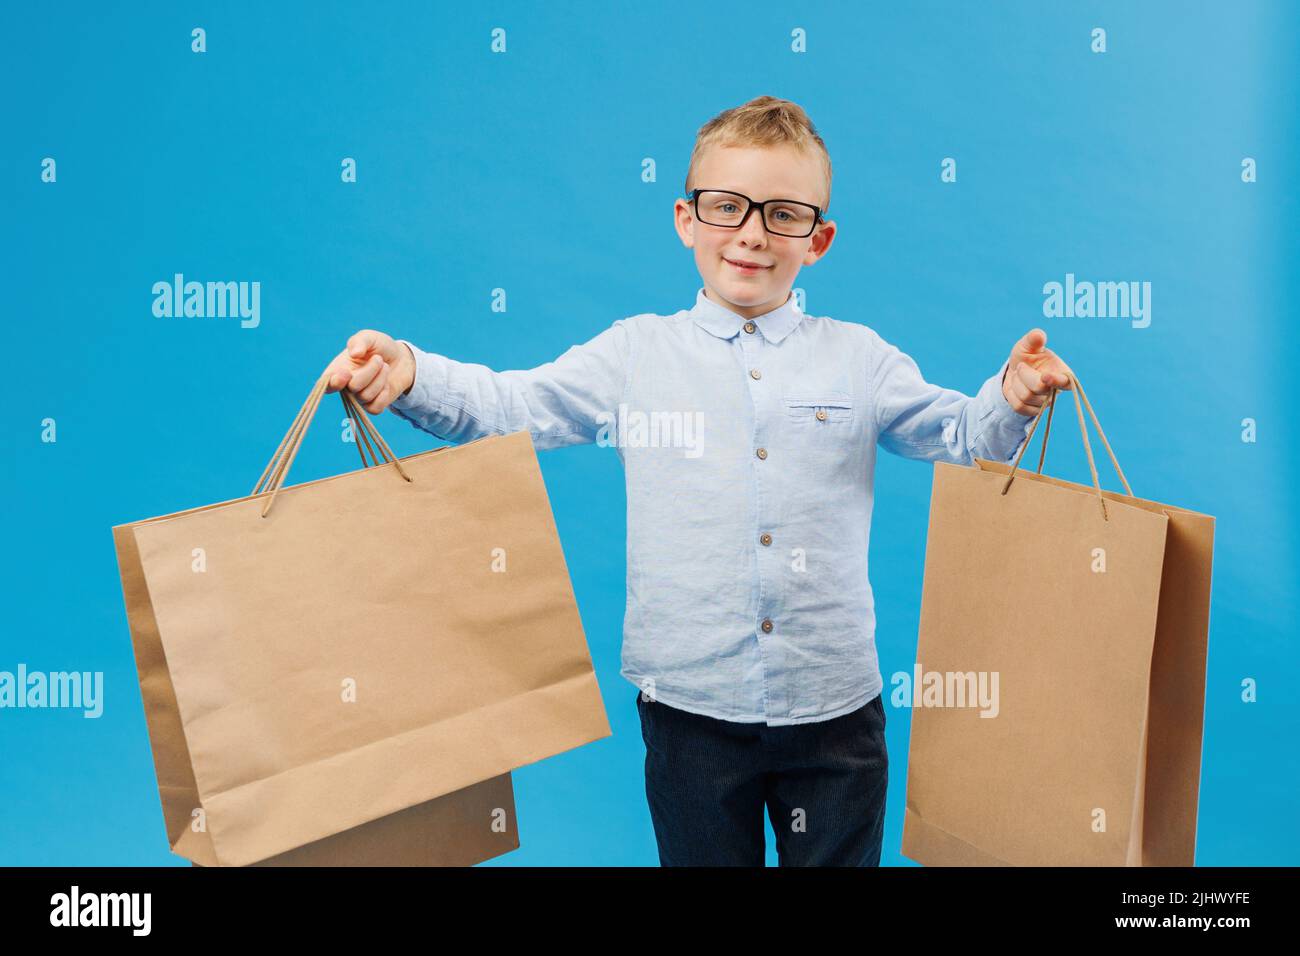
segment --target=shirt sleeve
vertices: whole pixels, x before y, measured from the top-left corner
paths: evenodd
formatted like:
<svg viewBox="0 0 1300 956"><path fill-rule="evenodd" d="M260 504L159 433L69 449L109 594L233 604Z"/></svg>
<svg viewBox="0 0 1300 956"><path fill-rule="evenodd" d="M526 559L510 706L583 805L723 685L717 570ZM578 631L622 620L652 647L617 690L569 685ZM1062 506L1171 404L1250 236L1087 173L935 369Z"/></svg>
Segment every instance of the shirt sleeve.
<svg viewBox="0 0 1300 956"><path fill-rule="evenodd" d="M976 457L1007 463L1013 462L1026 440L1034 417L1016 413L1001 391L1007 362L980 386L974 397L926 382L914 360L872 331L870 386L879 442L888 451L901 457L971 465Z"/></svg>
<svg viewBox="0 0 1300 956"><path fill-rule="evenodd" d="M556 359L531 369L496 371L482 364L460 362L436 353L425 352L404 339L396 340L410 348L415 360L416 374L410 391L389 405L389 409L422 430L458 444L486 436L527 430L537 450L594 442L602 428L608 428L624 395L631 353L631 326L622 318L589 341L571 347Z"/></svg>

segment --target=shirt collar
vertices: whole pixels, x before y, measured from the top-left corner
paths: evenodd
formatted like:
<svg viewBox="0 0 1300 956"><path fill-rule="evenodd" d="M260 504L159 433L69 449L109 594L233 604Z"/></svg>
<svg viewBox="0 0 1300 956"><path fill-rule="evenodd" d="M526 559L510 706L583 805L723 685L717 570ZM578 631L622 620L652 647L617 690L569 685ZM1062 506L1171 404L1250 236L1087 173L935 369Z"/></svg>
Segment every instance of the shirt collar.
<svg viewBox="0 0 1300 956"><path fill-rule="evenodd" d="M706 296L702 286L697 293L696 305L689 312L699 327L722 339L729 339L739 334L746 321L753 321L769 343L777 344L802 322L803 314L797 306L793 294L780 306L751 320L747 320Z"/></svg>

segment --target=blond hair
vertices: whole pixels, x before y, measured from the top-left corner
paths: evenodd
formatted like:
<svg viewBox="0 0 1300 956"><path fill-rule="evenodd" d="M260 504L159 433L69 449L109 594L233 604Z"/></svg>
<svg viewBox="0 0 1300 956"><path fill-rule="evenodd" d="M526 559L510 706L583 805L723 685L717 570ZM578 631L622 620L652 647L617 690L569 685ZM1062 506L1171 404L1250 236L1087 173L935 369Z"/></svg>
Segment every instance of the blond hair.
<svg viewBox="0 0 1300 956"><path fill-rule="evenodd" d="M804 110L795 103L768 95L764 95L722 112L704 124L698 131L685 182L685 192L689 195L697 163L708 148L714 146L774 146L789 143L804 152L813 152L820 157L825 179L825 198L822 208L829 206L832 174L831 161L824 142Z"/></svg>

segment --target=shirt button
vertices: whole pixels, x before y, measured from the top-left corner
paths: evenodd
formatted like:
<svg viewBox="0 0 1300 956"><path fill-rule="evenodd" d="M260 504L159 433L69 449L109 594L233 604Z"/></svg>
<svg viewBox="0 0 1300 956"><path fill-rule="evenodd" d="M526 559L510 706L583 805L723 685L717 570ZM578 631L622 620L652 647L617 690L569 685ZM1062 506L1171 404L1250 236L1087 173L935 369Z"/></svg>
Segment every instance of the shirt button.
<svg viewBox="0 0 1300 956"><path fill-rule="evenodd" d="M770 633L773 629L773 622L769 619L764 619L761 624L761 629L766 633Z"/></svg>
<svg viewBox="0 0 1300 956"><path fill-rule="evenodd" d="M761 372L757 369L752 369L750 373L751 377L756 380L761 379Z"/></svg>
<svg viewBox="0 0 1300 956"><path fill-rule="evenodd" d="M743 327L746 333L752 333L755 331L756 327L755 323L751 322L746 322Z"/></svg>
<svg viewBox="0 0 1300 956"><path fill-rule="evenodd" d="M823 409L818 409L816 413L816 418L820 421L825 421L827 417L827 412Z"/></svg>
<svg viewBox="0 0 1300 956"><path fill-rule="evenodd" d="M759 459L765 460L767 456L767 452L765 448L761 448L761 447L756 450L756 454Z"/></svg>
<svg viewBox="0 0 1300 956"><path fill-rule="evenodd" d="M770 533L763 533L760 537L760 541L762 545L766 546L770 545L772 541L772 537Z"/></svg>

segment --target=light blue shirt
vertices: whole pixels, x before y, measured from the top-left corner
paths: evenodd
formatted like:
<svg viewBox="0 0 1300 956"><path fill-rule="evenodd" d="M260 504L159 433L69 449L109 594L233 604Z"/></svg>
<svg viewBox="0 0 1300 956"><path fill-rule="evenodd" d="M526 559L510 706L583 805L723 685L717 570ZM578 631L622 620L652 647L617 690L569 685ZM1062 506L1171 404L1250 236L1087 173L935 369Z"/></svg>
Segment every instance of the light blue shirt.
<svg viewBox="0 0 1300 956"><path fill-rule="evenodd" d="M791 725L831 719L861 707L883 690L874 639L874 600L867 573L876 445L903 457L972 465L974 457L1011 462L1025 440L1032 419L1013 410L1000 391L1004 365L973 396L925 382L915 362L867 326L802 313L791 296L781 307L749 321L706 297L700 288L693 308L670 315L641 314L616 321L594 338L533 369L500 371L422 351L405 339L417 361L413 387L389 408L421 429L455 443L527 429L538 450L591 442L614 445L624 464L627 496L627 590L621 675L656 699L683 710L731 721Z"/></svg>

